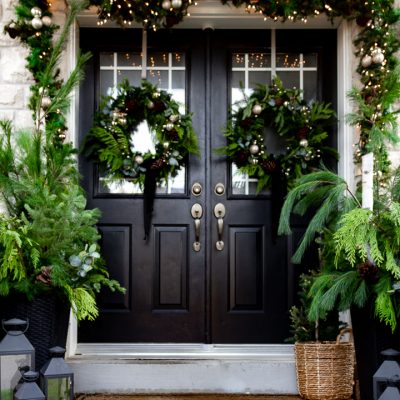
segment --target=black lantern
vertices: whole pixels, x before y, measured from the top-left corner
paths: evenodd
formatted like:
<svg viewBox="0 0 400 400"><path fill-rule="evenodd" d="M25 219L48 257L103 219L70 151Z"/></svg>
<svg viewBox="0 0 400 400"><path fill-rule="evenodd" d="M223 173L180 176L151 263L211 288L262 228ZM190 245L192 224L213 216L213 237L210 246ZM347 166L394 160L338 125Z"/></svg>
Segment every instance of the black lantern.
<svg viewBox="0 0 400 400"><path fill-rule="evenodd" d="M22 374L23 382L19 387L14 396L14 400L45 400L45 395L37 384L36 381L39 375L38 372L29 371Z"/></svg>
<svg viewBox="0 0 400 400"><path fill-rule="evenodd" d="M400 393L399 389L400 385L400 376L396 375L394 376L388 380L387 385L388 385L378 400L400 400Z"/></svg>
<svg viewBox="0 0 400 400"><path fill-rule="evenodd" d="M65 349L57 346L49 349L51 358L41 369L40 373L41 387L46 396L46 400L73 400L74 394L73 388L74 378L73 372L69 366L64 360Z"/></svg>
<svg viewBox="0 0 400 400"><path fill-rule="evenodd" d="M380 367L378 369L373 376L373 396L374 400L377 400L382 394L387 386L389 381L395 376L400 376L400 368L399 363L395 360L399 360L400 352L393 349L388 349L379 353L383 356L384 360Z"/></svg>
<svg viewBox="0 0 400 400"><path fill-rule="evenodd" d="M24 334L28 328L28 324L27 321L16 319L11 319L6 321L2 320L2 326L6 334L0 343L0 400L12 400L13 396L13 392L21 377L21 370L29 368L34 370L35 356L35 350Z"/></svg>

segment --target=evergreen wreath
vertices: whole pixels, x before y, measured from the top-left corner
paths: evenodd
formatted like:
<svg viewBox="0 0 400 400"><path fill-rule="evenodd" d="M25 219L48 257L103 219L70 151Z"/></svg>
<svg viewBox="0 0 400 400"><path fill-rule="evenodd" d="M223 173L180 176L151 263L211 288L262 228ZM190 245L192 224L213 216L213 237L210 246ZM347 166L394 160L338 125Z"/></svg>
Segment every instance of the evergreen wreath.
<svg viewBox="0 0 400 400"><path fill-rule="evenodd" d="M290 188L295 179L319 165L323 156L328 154L337 157L337 152L324 144L328 136L325 126L331 122L334 116L334 112L329 103L315 102L309 105L302 98L300 89L285 89L280 80L276 78L270 86L260 84L250 96L237 104L238 108L233 112L226 129L227 146L218 149L218 153L226 155L231 162L235 163L239 170L258 180L257 192L272 185L272 176L278 176L280 180L285 180ZM279 136L278 141L284 143L284 153L276 154L269 151L268 136L272 139L271 134ZM267 127L271 128L265 138L264 133Z"/></svg>
<svg viewBox="0 0 400 400"><path fill-rule="evenodd" d="M191 114L182 115L179 111L179 104L171 99L171 95L165 91L159 90L148 81L143 80L141 86L133 87L126 80L116 88L113 94L103 98L103 102L95 117L94 124L85 139L84 150L87 156L97 162L101 170L106 173L109 178L116 179L129 179L143 188L147 171L157 171L157 182L167 180L169 176L175 176L180 168L184 164L189 153L198 154L197 141L192 125ZM138 125L144 121L148 124L150 131L154 134L155 152L148 151L143 153L134 148L132 141L132 136L137 129Z"/></svg>

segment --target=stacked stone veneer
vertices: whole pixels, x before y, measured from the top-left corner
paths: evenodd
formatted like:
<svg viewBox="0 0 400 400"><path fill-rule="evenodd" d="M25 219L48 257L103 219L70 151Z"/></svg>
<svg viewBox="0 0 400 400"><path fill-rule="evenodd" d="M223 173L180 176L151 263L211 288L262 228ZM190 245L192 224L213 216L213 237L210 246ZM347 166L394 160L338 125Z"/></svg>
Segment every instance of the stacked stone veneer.
<svg viewBox="0 0 400 400"><path fill-rule="evenodd" d="M30 92L30 86L33 82L32 74L26 68L26 58L28 54L28 49L22 45L18 39L11 39L8 34L4 34L4 26L10 22L15 16L14 10L17 0L1 0L0 5L0 119L7 119L12 120L16 129L29 128L33 126L32 114L28 107ZM65 6L63 2L59 0L55 0L52 7L53 19L57 24L62 24L65 14Z"/></svg>

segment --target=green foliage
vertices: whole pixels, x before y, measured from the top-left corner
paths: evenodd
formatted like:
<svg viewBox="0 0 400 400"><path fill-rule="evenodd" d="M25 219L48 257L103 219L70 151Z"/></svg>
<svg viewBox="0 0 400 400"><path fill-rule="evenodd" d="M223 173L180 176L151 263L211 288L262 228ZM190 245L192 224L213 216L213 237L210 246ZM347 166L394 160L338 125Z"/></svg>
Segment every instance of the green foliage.
<svg viewBox="0 0 400 400"><path fill-rule="evenodd" d="M328 137L327 125L332 124L334 113L330 104L316 102L309 105L302 99L301 92L296 89L285 89L279 79L275 79L271 86L259 85L250 96L237 104L237 109L233 112L225 130L228 145L217 150L218 154L226 155L231 162L235 163L240 171L258 179L257 192L271 185L274 176L291 186L296 178L313 170L321 162L321 158L327 155L337 157L336 151L323 144ZM269 151L269 143L281 143L282 154L275 154Z"/></svg>
<svg viewBox="0 0 400 400"><path fill-rule="evenodd" d="M397 168L393 173L386 190L375 191L375 210L363 209L355 196L349 190L345 181L330 172L322 171L301 178L298 185L289 193L282 209L279 233L290 233L290 212L304 213L308 209L313 211L314 215L309 224L303 239L294 257L294 261L299 261L305 249L317 235L321 251L321 268L310 290L311 304L308 313L308 318L314 321L324 317L333 310L345 310L353 306L364 307L370 300L375 306L375 315L394 330L397 326L397 321L399 314L399 292L400 268L398 264L400 257L400 206L398 195L400 188L399 172ZM331 201L334 207L326 206Z"/></svg>
<svg viewBox="0 0 400 400"><path fill-rule="evenodd" d="M161 91L144 79L139 87L132 87L126 80L117 87L112 95L104 97L100 108L95 117L94 125L86 135L83 150L86 155L96 161L102 170L106 172L109 178L118 179L129 178L135 183L143 185L147 171L158 171L158 181L165 180L170 176L175 176L190 154L198 154L197 139L192 124L191 115L180 114L178 103L172 99L170 94L165 91ZM155 144L155 153L149 152L141 153L134 148L131 143L132 136L137 130L138 125L144 121L147 122Z"/></svg>
<svg viewBox="0 0 400 400"><path fill-rule="evenodd" d="M316 271L310 271L309 273L301 275L299 279L299 305L290 307L291 332L293 336L289 340L293 342L322 341L328 341L336 339L339 329L338 313L332 312L316 321L310 319L308 315L311 304L311 300L308 294L316 276Z"/></svg>

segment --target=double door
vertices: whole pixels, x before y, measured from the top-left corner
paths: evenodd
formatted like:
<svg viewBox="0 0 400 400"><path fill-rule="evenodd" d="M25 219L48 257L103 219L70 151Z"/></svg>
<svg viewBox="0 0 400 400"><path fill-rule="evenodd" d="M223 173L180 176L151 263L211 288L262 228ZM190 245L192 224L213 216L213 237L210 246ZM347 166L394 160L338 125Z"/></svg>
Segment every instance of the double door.
<svg viewBox="0 0 400 400"><path fill-rule="evenodd" d="M280 343L289 335L288 309L293 302L299 268L290 263L293 248L303 229L300 222L291 237L277 237L275 233L278 209L272 207L270 191L255 195L256 182L240 173L214 150L226 144L223 132L233 103L259 83L270 83L275 72L289 86L304 87L306 97L335 101L335 31L276 31L276 41L271 41L271 31L177 30L149 33L148 44L148 78L162 89L170 91L192 115L201 155L190 157L186 167L178 177L157 189L150 238L143 241L143 197L139 188L127 182L117 185L107 185L94 166L82 157L80 163L84 186L88 194L88 207L99 207L102 213L100 224L102 250L112 277L118 279L127 290L125 294L101 293L101 315L96 321L82 324L79 329L79 342L176 342L223 343ZM80 131L82 140L89 127L100 96L126 77L135 85L140 83L140 32L133 31L81 29L81 49L93 51L93 57L88 66L87 76L80 92ZM149 141L144 128L134 135L136 146L145 146Z"/></svg>

